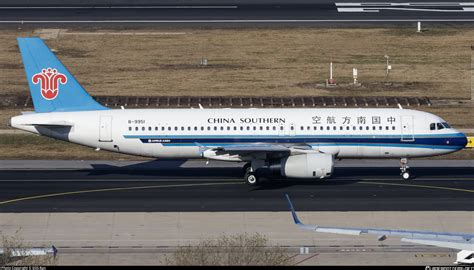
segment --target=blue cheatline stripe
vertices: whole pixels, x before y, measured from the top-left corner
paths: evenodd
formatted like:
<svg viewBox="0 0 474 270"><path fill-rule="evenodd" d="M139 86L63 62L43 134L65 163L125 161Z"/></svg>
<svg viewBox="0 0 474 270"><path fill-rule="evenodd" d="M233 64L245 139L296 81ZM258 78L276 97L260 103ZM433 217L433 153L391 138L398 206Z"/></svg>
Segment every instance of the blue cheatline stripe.
<svg viewBox="0 0 474 270"><path fill-rule="evenodd" d="M369 138L373 139L374 137L381 138L399 138L402 136L399 134L393 134L389 135L377 134L355 135L296 135L292 136L288 135L281 136L281 135L276 134L274 135L124 135L124 138L131 139L154 139L177 138L238 138L273 138L277 139L286 138L314 138L312 139L321 138ZM462 133L450 133L448 134L414 134L415 138L420 138L429 137L431 138L462 137L466 136Z"/></svg>
<svg viewBox="0 0 474 270"><path fill-rule="evenodd" d="M260 143L283 144L317 144L347 146L373 146L396 147L428 148L447 149L460 149L464 147L466 143L466 137L461 133L454 133L452 134L438 135L434 136L416 135L412 141L402 141L401 135L380 136L376 135L351 135L343 136L337 135L331 136L308 136L304 135L290 136L271 136L265 135L247 136L217 135L185 136L179 135L175 136L137 135L124 135L125 138L136 138L140 139L142 143L160 143L166 146L182 146L186 145L190 146L200 144L207 146L215 146L241 143Z"/></svg>
<svg viewBox="0 0 474 270"><path fill-rule="evenodd" d="M352 146L358 146L381 147L388 147L411 148L417 148L438 149L455 150L460 148L458 146L438 145L432 145L410 144L383 144L377 143L369 144L371 143L360 144L354 143L350 144L344 143L343 144L339 143L323 143L322 146L331 145L335 145L339 147ZM194 143L163 143L163 146L198 146ZM218 146L231 145L231 143L226 143L224 144L202 144L202 146L214 147Z"/></svg>

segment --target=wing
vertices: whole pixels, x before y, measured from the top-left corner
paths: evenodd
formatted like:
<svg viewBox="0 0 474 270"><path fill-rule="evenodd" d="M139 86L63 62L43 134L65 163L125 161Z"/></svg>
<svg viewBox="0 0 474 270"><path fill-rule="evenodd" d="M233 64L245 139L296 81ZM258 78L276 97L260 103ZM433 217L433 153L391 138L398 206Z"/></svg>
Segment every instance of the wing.
<svg viewBox="0 0 474 270"><path fill-rule="evenodd" d="M276 153L289 154L291 150L287 147L282 145L272 144L243 144L239 145L234 145L220 146L213 149L219 152L223 152L229 154L236 154L243 155L251 153L261 152L268 153Z"/></svg>
<svg viewBox="0 0 474 270"><path fill-rule="evenodd" d="M306 225L301 222L297 216L288 194L286 194L286 198L287 198L294 222L302 229L310 230L315 232L343 234L351 235L372 234L379 236L379 240L385 240L387 236L394 236L403 237L402 241L435 246L445 247L463 250L474 250L473 234L451 233L444 233L424 231L400 230L365 228L328 227L315 225Z"/></svg>
<svg viewBox="0 0 474 270"><path fill-rule="evenodd" d="M214 147L210 147L199 144L196 144L201 148L200 152L209 151L215 152L216 155L236 155L241 157L251 155L264 154L270 157L280 157L287 156L293 153L298 153L318 152L309 145L303 144L299 145L293 144L271 144L253 143L248 144L234 144Z"/></svg>

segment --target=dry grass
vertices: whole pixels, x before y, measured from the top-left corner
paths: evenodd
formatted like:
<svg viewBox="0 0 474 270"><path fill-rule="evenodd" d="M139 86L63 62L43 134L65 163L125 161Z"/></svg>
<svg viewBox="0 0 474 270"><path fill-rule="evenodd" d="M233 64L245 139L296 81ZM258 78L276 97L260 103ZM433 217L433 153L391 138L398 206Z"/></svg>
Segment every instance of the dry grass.
<svg viewBox="0 0 474 270"><path fill-rule="evenodd" d="M163 265L181 266L250 266L254 265L263 266L282 266L293 265L294 261L294 255L290 254L286 248L275 246L268 246L268 237L258 234L251 234L223 235L217 239L211 240L201 240L196 246L180 246L174 253L165 256Z"/></svg>
<svg viewBox="0 0 474 270"><path fill-rule="evenodd" d="M248 96L275 95L385 95L426 96L448 98L468 98L470 86L470 47L473 43L474 29L465 27L455 28L440 28L419 34L407 27L385 29L326 29L322 28L236 29L178 29L183 35L60 35L58 39L46 41L48 45L58 51L58 55L89 91L94 94L135 95L242 95ZM16 93L27 89L15 38L19 36L31 36L34 29L24 30L0 30L0 63L2 87L0 93ZM369 87L365 89L343 89L331 90L300 87L306 83L323 82L328 75L328 63L332 59L335 64L335 75L339 82L351 82L352 67L358 67L360 80ZM394 89L379 87L384 78L385 54L389 54L393 68L390 79L402 86ZM202 56L209 59L210 67L200 68L198 64ZM139 32L176 32L176 30L146 29ZM105 30L91 30L96 33Z"/></svg>

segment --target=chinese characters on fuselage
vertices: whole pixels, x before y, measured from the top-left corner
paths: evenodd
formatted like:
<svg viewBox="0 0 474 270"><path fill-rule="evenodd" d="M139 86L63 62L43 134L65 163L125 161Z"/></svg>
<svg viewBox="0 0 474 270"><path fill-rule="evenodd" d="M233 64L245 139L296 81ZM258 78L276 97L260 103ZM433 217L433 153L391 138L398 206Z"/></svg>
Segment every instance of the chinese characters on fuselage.
<svg viewBox="0 0 474 270"><path fill-rule="evenodd" d="M336 124L349 125L357 124L358 125L365 125L367 124L378 125L382 124L382 117L380 116L374 116L370 117L362 116L355 117L347 116L340 117L330 116L312 116L312 124L327 124L332 125ZM386 123L392 125L396 122L396 117L390 116L383 119Z"/></svg>

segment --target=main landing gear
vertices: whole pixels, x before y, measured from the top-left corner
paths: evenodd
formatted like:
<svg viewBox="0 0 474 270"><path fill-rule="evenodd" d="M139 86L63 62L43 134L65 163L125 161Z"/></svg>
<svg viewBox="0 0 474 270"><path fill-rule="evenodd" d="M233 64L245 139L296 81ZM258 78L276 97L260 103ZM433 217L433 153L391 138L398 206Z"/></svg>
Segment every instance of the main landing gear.
<svg viewBox="0 0 474 270"><path fill-rule="evenodd" d="M250 163L246 163L248 164L245 164L243 170L244 168L245 173L244 174L244 179L248 185L253 187L258 185L259 183L259 178L253 170Z"/></svg>
<svg viewBox="0 0 474 270"><path fill-rule="evenodd" d="M400 161L400 165L401 175L404 181L405 180L410 180L412 176L411 175L408 169L411 168L408 165L408 159L406 158L401 158Z"/></svg>

